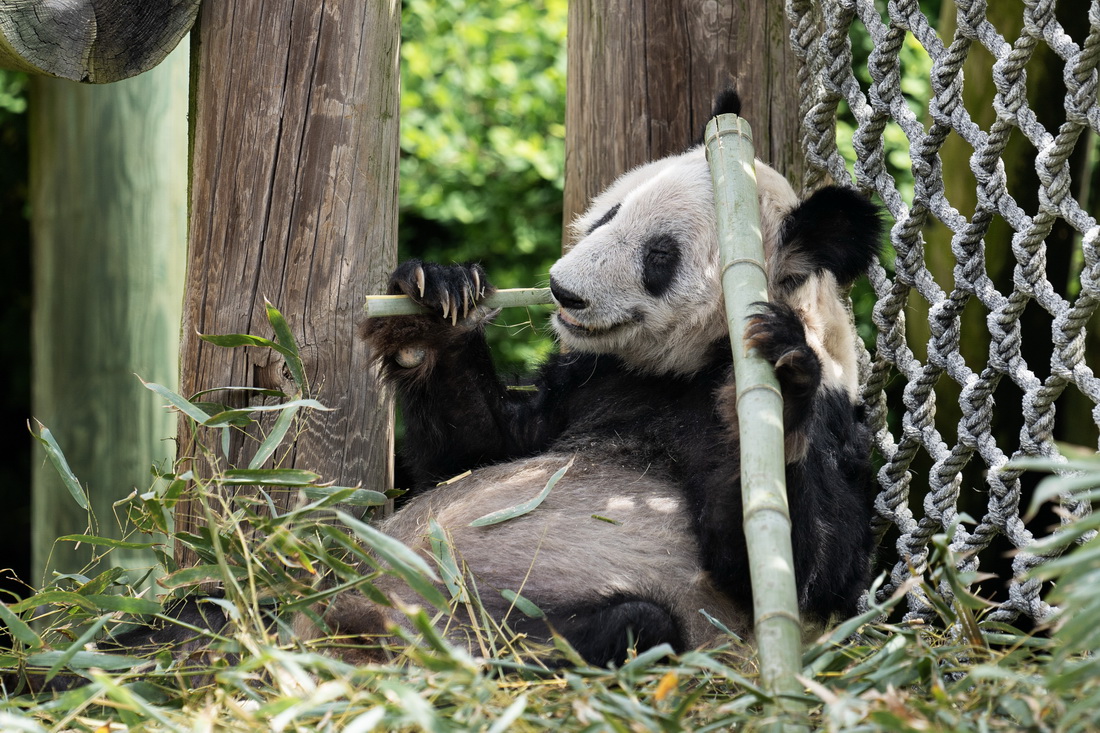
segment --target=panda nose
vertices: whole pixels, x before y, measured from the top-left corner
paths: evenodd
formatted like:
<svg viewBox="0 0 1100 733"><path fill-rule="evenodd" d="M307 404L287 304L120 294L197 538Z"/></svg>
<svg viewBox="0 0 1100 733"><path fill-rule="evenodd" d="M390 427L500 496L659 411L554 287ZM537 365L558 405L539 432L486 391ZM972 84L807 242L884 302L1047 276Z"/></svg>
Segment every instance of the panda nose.
<svg viewBox="0 0 1100 733"><path fill-rule="evenodd" d="M550 289L554 299L562 306L574 310L579 310L584 309L587 305L585 300L562 286L551 277L550 282Z"/></svg>

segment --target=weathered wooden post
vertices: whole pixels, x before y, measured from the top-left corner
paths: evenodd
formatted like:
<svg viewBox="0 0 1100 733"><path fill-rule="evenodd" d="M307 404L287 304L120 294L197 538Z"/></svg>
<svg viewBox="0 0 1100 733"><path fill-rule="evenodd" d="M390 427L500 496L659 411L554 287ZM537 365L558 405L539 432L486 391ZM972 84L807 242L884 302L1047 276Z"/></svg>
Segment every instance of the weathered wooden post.
<svg viewBox="0 0 1100 733"><path fill-rule="evenodd" d="M284 0L262 4L238 0L210 0L203 4L193 46L192 155L190 241L181 354L181 392L185 395L219 386L250 386L294 391L277 354L258 349L222 349L200 341L197 334L246 333L269 336L263 299L272 301L286 316L300 346L312 394L335 411L311 414L285 465L307 468L343 485L385 488L391 445L388 411L355 332L365 294L381 290L396 258L396 243L400 3L395 0ZM229 449L230 462L243 466L255 444L234 433ZM177 529L193 530L199 514L188 502L177 509ZM234 404L240 393L211 396Z"/></svg>

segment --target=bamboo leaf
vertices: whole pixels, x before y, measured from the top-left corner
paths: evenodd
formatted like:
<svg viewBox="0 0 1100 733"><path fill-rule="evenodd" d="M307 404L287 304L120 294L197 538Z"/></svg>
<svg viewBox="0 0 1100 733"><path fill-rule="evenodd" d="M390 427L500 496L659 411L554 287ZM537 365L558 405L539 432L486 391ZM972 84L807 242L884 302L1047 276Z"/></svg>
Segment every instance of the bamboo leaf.
<svg viewBox="0 0 1100 733"><path fill-rule="evenodd" d="M534 603L520 594L509 589L505 589L500 591L501 596L507 600L522 613L529 618L540 619L546 618L545 612Z"/></svg>
<svg viewBox="0 0 1100 733"><path fill-rule="evenodd" d="M0 601L0 619L8 629L14 638L33 650L43 646L43 642L36 632L5 604Z"/></svg>
<svg viewBox="0 0 1100 733"><path fill-rule="evenodd" d="M69 668L75 670L85 670L93 668L98 668L106 670L114 670L131 669L148 661L143 659L129 656L87 651L78 651L66 660ZM52 667L61 656L69 653L66 651L49 651L31 655L27 659L27 665L34 667Z"/></svg>
<svg viewBox="0 0 1100 733"><path fill-rule="evenodd" d="M122 567L115 566L108 568L76 589L80 595L88 596L103 593L105 589L111 587L125 571Z"/></svg>
<svg viewBox="0 0 1100 733"><path fill-rule="evenodd" d="M370 490L359 489L351 487L327 487L307 486L302 489L302 493L310 500L331 500L331 503L339 503L354 506L380 506L385 504L388 500L385 494Z"/></svg>
<svg viewBox="0 0 1100 733"><path fill-rule="evenodd" d="M299 407L294 406L281 412L278 416L272 428L259 447L249 464L249 469L259 469L271 457L282 443L291 427L293 426Z"/></svg>
<svg viewBox="0 0 1100 733"><path fill-rule="evenodd" d="M276 342L270 340L262 337L246 334L198 334L199 338L204 341L220 347L228 348L245 347L258 347L269 348L278 350L279 346Z"/></svg>
<svg viewBox="0 0 1100 733"><path fill-rule="evenodd" d="M181 396L160 384L141 380L143 385L147 388L160 396L172 405L196 422L201 424L209 419L209 415Z"/></svg>
<svg viewBox="0 0 1100 733"><path fill-rule="evenodd" d="M302 364L296 343L291 335L289 342L289 347L279 333L279 328L272 322L277 334L276 341L257 336L246 334L199 334L199 339L217 346L227 348L246 347L269 348L280 354L285 358L287 366L291 373L292 379L300 392L304 392L303 381L299 381L303 373ZM289 331L280 313L279 318L288 335ZM267 302L269 322L273 308Z"/></svg>
<svg viewBox="0 0 1100 733"><path fill-rule="evenodd" d="M85 645L92 641L109 619L109 616L103 616L90 626L80 637L61 652L45 675L45 679L47 683L51 680L83 649Z"/></svg>
<svg viewBox="0 0 1100 733"><path fill-rule="evenodd" d="M338 511L336 516L346 525L395 571L406 581L411 588L440 610L446 610L447 600L433 582L441 582L437 575L423 558L404 544L361 521L354 518L344 512Z"/></svg>
<svg viewBox="0 0 1100 733"><path fill-rule="evenodd" d="M531 512L545 500L554 486L565 474L568 469L574 464L575 455L560 469L552 475L541 492L532 499L515 506L490 513L480 517L471 522L469 526L476 527L488 526L507 521Z"/></svg>
<svg viewBox="0 0 1100 733"><path fill-rule="evenodd" d="M138 616L159 613L162 609L161 604L150 599L111 595L88 595L87 598L94 603L99 610L122 612Z"/></svg>
<svg viewBox="0 0 1100 733"><path fill-rule="evenodd" d="M1032 520L1045 502L1065 496L1072 496L1082 491L1097 488L1100 484L1100 476L1097 472L1097 466L1092 466L1090 473L1064 476L1054 475L1046 477L1039 483L1034 491L1024 521Z"/></svg>
<svg viewBox="0 0 1100 733"><path fill-rule="evenodd" d="M32 428L31 433L45 448L48 458L60 475L63 483L78 505L85 510L89 510L89 503L86 493L68 464L63 453L50 430L38 421L39 432L36 436Z"/></svg>
<svg viewBox="0 0 1100 733"><path fill-rule="evenodd" d="M628 662L621 667L621 671L626 672L640 671L648 668L662 659L676 655L674 650L669 643L664 643L648 649L640 653L633 659Z"/></svg>
<svg viewBox="0 0 1100 733"><path fill-rule="evenodd" d="M221 566L214 564L207 564L186 568L170 574L157 581L163 588L174 589L210 581L219 581L224 580ZM239 566L229 566L230 571L236 579L247 577L248 573L247 569Z"/></svg>
<svg viewBox="0 0 1100 733"><path fill-rule="evenodd" d="M290 409L295 411L299 408L304 407L325 411L333 410L314 399L300 399L273 405L257 405L244 408L226 410L212 416L201 424L210 427L217 427L237 421L243 418L248 418L252 413L282 411Z"/></svg>
<svg viewBox="0 0 1100 733"><path fill-rule="evenodd" d="M304 370L298 346L291 330L284 317L270 302L265 299L265 306L268 319L276 333L276 340L280 346L279 350L286 358L286 365L298 390L303 394L308 393Z"/></svg>
<svg viewBox="0 0 1100 733"><path fill-rule="evenodd" d="M444 529L435 519L430 519L429 524L429 538L434 558L440 569L445 584L453 599L463 602L468 600L462 580L462 575L455 557L449 540Z"/></svg>
<svg viewBox="0 0 1100 733"><path fill-rule="evenodd" d="M163 544L155 542L131 542L110 538L91 535L72 534L59 537L58 541L67 541L99 546L103 546L121 549L148 549Z"/></svg>
<svg viewBox="0 0 1100 733"><path fill-rule="evenodd" d="M284 392L280 390L257 387L241 386L228 386L202 390L192 395L192 401L198 400L199 397L212 393L233 391L250 392L261 395L271 397L282 399L287 399L289 396Z"/></svg>
<svg viewBox="0 0 1100 733"><path fill-rule="evenodd" d="M77 606L89 612L97 611L96 607L86 596L70 591L53 590L41 592L14 604L9 605L11 610L18 613L41 606L50 605L55 605Z"/></svg>

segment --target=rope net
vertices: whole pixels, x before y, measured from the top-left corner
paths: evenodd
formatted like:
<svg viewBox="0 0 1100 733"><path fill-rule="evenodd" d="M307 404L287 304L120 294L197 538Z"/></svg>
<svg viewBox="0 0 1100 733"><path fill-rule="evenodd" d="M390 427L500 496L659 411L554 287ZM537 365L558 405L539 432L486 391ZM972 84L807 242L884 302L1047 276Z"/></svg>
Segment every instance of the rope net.
<svg viewBox="0 0 1100 733"><path fill-rule="evenodd" d="M896 560L880 598L915 574L926 574L933 536L946 533L961 572L994 571L999 577L982 581L980 594L996 602L986 619L1010 623L1022 615L1039 622L1052 612L1041 596L1041 583L1024 575L1042 559L1029 549L1059 521L1053 512L1024 525L1020 504L1035 479L1007 463L1016 456L1058 456L1055 440L1095 445L1100 414L1100 381L1088 363L1100 282L1097 221L1086 211L1100 125L1097 85L1100 56L1100 3L1069 0L1057 11L1053 0L996 1L1016 8L1017 17L1005 24L1003 8L984 0L956 0L953 23L927 18L917 0L786 0L793 47L800 60L801 110L809 189L835 178L878 195L893 220L889 238L897 257L873 271L875 346L864 360L865 396L881 462L875 519L884 554L896 547ZM905 66L915 50L930 63L930 92L923 101L906 89ZM908 617L932 616L928 599L918 588L908 594ZM849 118L855 162L847 166L836 129ZM868 53L853 52L853 26L864 25L871 42ZM1088 507L1064 505L1065 514L1080 514ZM904 163L911 158L911 190Z"/></svg>

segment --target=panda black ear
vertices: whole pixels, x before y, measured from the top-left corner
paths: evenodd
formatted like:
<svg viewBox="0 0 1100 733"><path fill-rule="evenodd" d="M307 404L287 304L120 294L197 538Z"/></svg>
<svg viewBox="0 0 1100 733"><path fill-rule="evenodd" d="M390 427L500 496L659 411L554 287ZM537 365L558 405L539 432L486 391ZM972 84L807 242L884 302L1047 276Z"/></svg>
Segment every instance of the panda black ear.
<svg viewBox="0 0 1100 733"><path fill-rule="evenodd" d="M840 186L828 186L817 191L805 200L788 215L784 227L782 248L791 252L798 251L817 269L832 272L841 286L850 284L867 271L873 261L878 257L881 246L883 226L879 207L863 195L853 189Z"/></svg>
<svg viewBox="0 0 1100 733"><path fill-rule="evenodd" d="M710 117L705 120L702 128L697 139L692 143L692 147L702 144L705 138L705 129L711 118L715 117L722 114L740 114L741 108L741 101L739 96L735 89L731 87L721 92L716 96Z"/></svg>
<svg viewBox="0 0 1100 733"><path fill-rule="evenodd" d="M723 114L734 114L739 115L741 110L741 101L739 96L735 89L731 87L719 93L716 97L711 116L714 117Z"/></svg>

